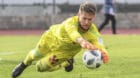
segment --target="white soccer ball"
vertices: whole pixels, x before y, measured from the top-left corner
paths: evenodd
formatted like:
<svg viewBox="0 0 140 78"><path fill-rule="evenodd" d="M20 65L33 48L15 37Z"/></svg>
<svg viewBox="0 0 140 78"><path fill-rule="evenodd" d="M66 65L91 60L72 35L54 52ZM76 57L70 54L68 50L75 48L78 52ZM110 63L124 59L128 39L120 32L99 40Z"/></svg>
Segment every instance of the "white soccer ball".
<svg viewBox="0 0 140 78"><path fill-rule="evenodd" d="M93 69L100 67L103 61L102 60L102 56L100 51L98 50L86 50L83 55L83 61L84 65L88 68Z"/></svg>

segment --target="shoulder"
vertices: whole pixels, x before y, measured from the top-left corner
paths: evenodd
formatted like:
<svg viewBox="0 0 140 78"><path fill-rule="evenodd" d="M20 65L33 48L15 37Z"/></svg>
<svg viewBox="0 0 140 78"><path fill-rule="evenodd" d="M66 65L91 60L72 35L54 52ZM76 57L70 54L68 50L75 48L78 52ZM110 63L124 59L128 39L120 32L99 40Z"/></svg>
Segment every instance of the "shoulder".
<svg viewBox="0 0 140 78"><path fill-rule="evenodd" d="M97 26L94 24L91 25L91 26L94 31L98 32Z"/></svg>
<svg viewBox="0 0 140 78"><path fill-rule="evenodd" d="M72 17L71 17L67 19L62 23L64 24L71 24L79 22L78 21L78 16L74 16Z"/></svg>
<svg viewBox="0 0 140 78"><path fill-rule="evenodd" d="M98 30L96 25L94 24L92 24L90 28L90 32L91 32L99 36L100 36L100 34Z"/></svg>

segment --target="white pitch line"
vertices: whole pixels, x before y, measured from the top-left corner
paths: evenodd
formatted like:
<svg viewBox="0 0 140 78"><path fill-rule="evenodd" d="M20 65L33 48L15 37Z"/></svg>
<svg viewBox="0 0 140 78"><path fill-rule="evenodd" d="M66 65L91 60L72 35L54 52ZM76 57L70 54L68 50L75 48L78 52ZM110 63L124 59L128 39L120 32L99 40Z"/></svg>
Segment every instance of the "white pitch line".
<svg viewBox="0 0 140 78"><path fill-rule="evenodd" d="M15 52L0 52L0 55L11 55L17 53Z"/></svg>

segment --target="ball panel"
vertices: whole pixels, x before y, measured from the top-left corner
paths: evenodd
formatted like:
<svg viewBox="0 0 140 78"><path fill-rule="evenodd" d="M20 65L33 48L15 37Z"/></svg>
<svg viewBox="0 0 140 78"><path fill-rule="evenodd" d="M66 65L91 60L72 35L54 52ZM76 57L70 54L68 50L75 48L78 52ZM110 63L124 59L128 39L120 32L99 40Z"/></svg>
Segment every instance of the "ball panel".
<svg viewBox="0 0 140 78"><path fill-rule="evenodd" d="M99 68L101 65L101 63L97 63L96 66L96 68Z"/></svg>
<svg viewBox="0 0 140 78"><path fill-rule="evenodd" d="M95 61L95 59L89 59L91 60L87 60L87 65L92 65Z"/></svg>

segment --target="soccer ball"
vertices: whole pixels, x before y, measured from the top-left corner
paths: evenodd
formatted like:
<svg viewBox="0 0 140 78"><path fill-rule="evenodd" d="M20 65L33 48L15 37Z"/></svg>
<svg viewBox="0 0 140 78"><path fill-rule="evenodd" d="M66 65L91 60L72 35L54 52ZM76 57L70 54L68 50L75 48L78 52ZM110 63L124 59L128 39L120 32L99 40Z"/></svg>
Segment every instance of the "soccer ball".
<svg viewBox="0 0 140 78"><path fill-rule="evenodd" d="M102 56L100 51L98 50L86 50L83 55L83 59L82 57L84 65L88 68L93 69L100 67L103 61L102 60Z"/></svg>

